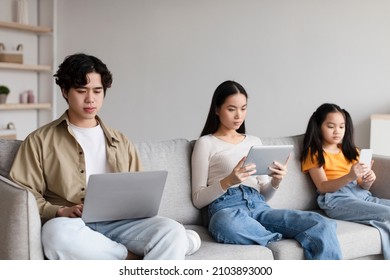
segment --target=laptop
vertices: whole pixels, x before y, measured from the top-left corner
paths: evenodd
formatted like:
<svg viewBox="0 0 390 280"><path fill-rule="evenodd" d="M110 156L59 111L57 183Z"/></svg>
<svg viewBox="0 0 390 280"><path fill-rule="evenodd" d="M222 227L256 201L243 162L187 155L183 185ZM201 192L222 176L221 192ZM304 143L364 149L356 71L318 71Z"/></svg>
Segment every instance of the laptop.
<svg viewBox="0 0 390 280"><path fill-rule="evenodd" d="M167 178L168 172L164 170L156 171L129 172L121 173L112 173L96 174L90 175L88 182L87 187L82 214L82 218L85 223L96 222L152 217L157 215L161 201L165 184Z"/></svg>

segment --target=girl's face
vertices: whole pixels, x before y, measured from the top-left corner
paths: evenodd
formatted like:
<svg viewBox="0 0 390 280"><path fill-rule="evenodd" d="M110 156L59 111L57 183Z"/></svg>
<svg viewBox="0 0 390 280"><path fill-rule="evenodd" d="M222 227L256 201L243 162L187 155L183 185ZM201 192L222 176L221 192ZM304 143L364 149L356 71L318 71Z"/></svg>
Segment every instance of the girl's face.
<svg viewBox="0 0 390 280"><path fill-rule="evenodd" d="M219 109L218 107L216 113L219 117L220 125L219 129L230 130L236 130L240 128L246 117L247 109L247 99L245 95L241 93L239 93L228 96L225 101Z"/></svg>
<svg viewBox="0 0 390 280"><path fill-rule="evenodd" d="M321 127L321 132L322 136L323 144L328 145L332 145L341 143L345 133L345 120L343 114L339 112L332 112L327 114L326 118L322 124Z"/></svg>

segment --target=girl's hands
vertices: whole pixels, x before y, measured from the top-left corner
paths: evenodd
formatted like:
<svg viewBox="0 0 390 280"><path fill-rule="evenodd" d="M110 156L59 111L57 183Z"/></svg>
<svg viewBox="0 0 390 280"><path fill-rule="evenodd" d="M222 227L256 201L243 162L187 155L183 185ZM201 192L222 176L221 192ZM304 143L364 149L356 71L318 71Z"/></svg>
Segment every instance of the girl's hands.
<svg viewBox="0 0 390 280"><path fill-rule="evenodd" d="M349 173L351 181L357 180L357 179L362 177L368 172L370 168L365 165L366 164L360 163L354 163L351 168Z"/></svg>
<svg viewBox="0 0 390 280"><path fill-rule="evenodd" d="M368 167L366 164L362 163L356 163L352 166L349 174L351 177L351 181L356 180L357 180L361 188L368 190L376 179L376 176L374 172L371 168L374 162L373 160L371 163L371 167Z"/></svg>
<svg viewBox="0 0 390 280"><path fill-rule="evenodd" d="M256 171L256 165L254 164L250 164L243 166L244 160L245 162L246 157L243 157L238 163L233 170L229 176L221 180L221 187L225 190L234 185L241 183L246 180L249 176L253 175Z"/></svg>
<svg viewBox="0 0 390 280"><path fill-rule="evenodd" d="M374 173L371 168L374 162L373 160L370 167L363 163L356 163L353 165L352 166L350 171L349 174L350 175L352 180L351 181L355 180L359 178L362 178L363 181L369 181L377 179Z"/></svg>
<svg viewBox="0 0 390 280"><path fill-rule="evenodd" d="M372 183L376 180L376 176L374 172L372 171L374 170L371 170L366 173L366 174L362 176L362 181L365 183Z"/></svg>
<svg viewBox="0 0 390 280"><path fill-rule="evenodd" d="M376 176L373 170L372 171L372 166L374 162L375 161L371 161L371 167L370 167L368 172L364 173L363 177L362 175L362 180L359 185L360 185L361 188L368 190L370 189L373 183L376 179ZM368 167L363 164L366 169Z"/></svg>
<svg viewBox="0 0 390 280"><path fill-rule="evenodd" d="M63 207L57 210L56 216L59 217L65 217L74 218L81 217L83 206L83 204L79 204L71 207Z"/></svg>

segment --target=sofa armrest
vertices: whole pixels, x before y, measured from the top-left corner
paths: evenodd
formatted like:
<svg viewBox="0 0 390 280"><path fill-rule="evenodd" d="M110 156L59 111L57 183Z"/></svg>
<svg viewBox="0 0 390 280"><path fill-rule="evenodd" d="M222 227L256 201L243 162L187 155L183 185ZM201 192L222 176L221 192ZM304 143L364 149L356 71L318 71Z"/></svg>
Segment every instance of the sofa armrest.
<svg viewBox="0 0 390 280"><path fill-rule="evenodd" d="M41 222L35 197L32 193L0 175L0 255L0 259L24 260L33 259L44 259L41 241Z"/></svg>
<svg viewBox="0 0 390 280"><path fill-rule="evenodd" d="M381 198L385 198L390 199L390 157L388 156L374 155L373 157L374 163L372 167L372 168L376 175L376 180L370 190L373 194L374 195Z"/></svg>

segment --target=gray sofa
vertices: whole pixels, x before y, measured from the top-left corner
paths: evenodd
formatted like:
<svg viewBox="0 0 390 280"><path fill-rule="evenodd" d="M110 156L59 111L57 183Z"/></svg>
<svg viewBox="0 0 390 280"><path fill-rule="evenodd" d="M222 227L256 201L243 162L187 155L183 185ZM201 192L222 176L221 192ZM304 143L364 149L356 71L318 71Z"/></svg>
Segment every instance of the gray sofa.
<svg viewBox="0 0 390 280"><path fill-rule="evenodd" d="M166 169L169 173L160 210L160 215L172 218L199 233L202 240L202 245L199 251L187 259L256 259L281 260L304 259L303 250L295 240L283 240L272 243L267 247L252 245L232 245L216 243L208 233L207 229L204 225L202 217L203 212L195 208L191 201L190 159L194 142L183 139L175 139L164 141L147 141L135 143L140 153L144 167L148 170ZM43 259L40 237L41 224L35 200L32 194L24 189L14 184L7 179L10 166L14 156L21 142L17 140L0 140L0 259ZM308 175L300 173L299 152L303 135L289 137L269 138L262 138L263 144L293 144L295 148L289 163L289 172L275 195L269 203L273 208L286 208L317 211L321 213L316 203L316 194L315 189ZM379 233L375 228L351 222L337 221L338 225L337 231L343 254L344 259L383 259ZM390 198L390 157L375 156L374 169L378 178L371 190L374 194L381 197Z"/></svg>

